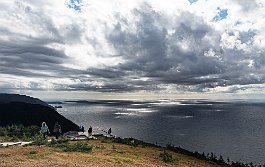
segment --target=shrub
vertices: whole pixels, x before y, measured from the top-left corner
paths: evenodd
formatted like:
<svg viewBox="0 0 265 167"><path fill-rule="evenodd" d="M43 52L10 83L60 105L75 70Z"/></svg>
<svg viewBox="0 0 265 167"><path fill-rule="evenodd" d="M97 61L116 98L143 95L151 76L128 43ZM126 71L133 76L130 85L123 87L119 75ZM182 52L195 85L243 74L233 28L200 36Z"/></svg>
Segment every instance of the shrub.
<svg viewBox="0 0 265 167"><path fill-rule="evenodd" d="M65 146L67 147L63 148L63 151L68 152L83 152L87 153L91 152L92 148L92 146L90 146L86 143L82 142L77 142L77 143L70 145L72 144Z"/></svg>
<svg viewBox="0 0 265 167"><path fill-rule="evenodd" d="M119 138L115 138L113 141L117 143L120 143L128 145L134 147L136 147L141 144L144 145L145 143L139 140L131 138L123 138L125 139Z"/></svg>
<svg viewBox="0 0 265 167"><path fill-rule="evenodd" d="M43 136L40 134L36 134L38 135L35 135L33 139L33 143L32 144L40 146L38 145L47 145L48 144L48 140L47 139L43 139Z"/></svg>
<svg viewBox="0 0 265 167"><path fill-rule="evenodd" d="M173 156L167 152L165 151L161 153L160 152L159 158L160 156L165 163L170 163L175 161L175 157L174 159Z"/></svg>
<svg viewBox="0 0 265 167"><path fill-rule="evenodd" d="M10 141L13 141L21 139L24 140L32 140L32 139L35 135L39 133L39 127L37 126L30 126L26 127L22 125L9 125L11 126L1 127L0 128L0 136L3 136L10 139Z"/></svg>
<svg viewBox="0 0 265 167"><path fill-rule="evenodd" d="M59 148L66 152L83 152L87 153L91 152L92 148L93 147L84 142L81 142L79 141L73 144L69 143L69 139L66 138L62 138L58 140L54 140L54 139L49 143L48 144L49 147L52 147Z"/></svg>
<svg viewBox="0 0 265 167"><path fill-rule="evenodd" d="M29 154L32 155L39 153L36 151L30 151Z"/></svg>
<svg viewBox="0 0 265 167"><path fill-rule="evenodd" d="M61 148L61 149L66 147L68 147L66 146L70 144L68 142L70 141L66 138L61 138L57 140L53 139L52 138L51 142L50 142L46 145L50 147Z"/></svg>
<svg viewBox="0 0 265 167"><path fill-rule="evenodd" d="M56 140L53 138L52 139L50 143L48 144L52 145L56 145L65 144L66 142L66 145L69 141L69 139L65 137L64 138L60 138Z"/></svg>

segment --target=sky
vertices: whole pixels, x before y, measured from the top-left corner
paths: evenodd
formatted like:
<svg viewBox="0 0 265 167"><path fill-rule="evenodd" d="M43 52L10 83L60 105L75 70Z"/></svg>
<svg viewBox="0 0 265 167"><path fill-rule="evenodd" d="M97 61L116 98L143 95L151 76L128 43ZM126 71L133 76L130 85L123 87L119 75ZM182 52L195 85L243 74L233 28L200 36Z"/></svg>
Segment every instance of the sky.
<svg viewBox="0 0 265 167"><path fill-rule="evenodd" d="M0 2L0 92L25 94L43 98L120 98L135 99L158 98L213 98L217 97L236 98L265 98L265 0L129 0L52 0L10 0Z"/></svg>

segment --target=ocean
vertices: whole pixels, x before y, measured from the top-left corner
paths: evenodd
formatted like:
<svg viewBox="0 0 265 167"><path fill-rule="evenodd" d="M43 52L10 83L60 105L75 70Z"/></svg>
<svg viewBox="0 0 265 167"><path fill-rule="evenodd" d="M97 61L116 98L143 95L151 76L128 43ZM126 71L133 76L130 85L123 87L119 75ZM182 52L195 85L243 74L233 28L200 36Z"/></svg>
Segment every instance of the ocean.
<svg viewBox="0 0 265 167"><path fill-rule="evenodd" d="M265 102L259 101L246 101L242 100L220 101L198 100L166 100L150 101L94 100L88 101L66 101L57 104L53 103L54 106L59 105L63 107L57 109L58 112L79 125L83 125L87 131L90 125L93 129L93 133L105 133L101 130L107 131L110 127L114 135L122 137L131 137L164 146L168 144L181 147L190 151L197 151L201 153L215 153L217 156L222 155L225 160L228 156L231 161L252 162L255 164L265 164Z"/></svg>

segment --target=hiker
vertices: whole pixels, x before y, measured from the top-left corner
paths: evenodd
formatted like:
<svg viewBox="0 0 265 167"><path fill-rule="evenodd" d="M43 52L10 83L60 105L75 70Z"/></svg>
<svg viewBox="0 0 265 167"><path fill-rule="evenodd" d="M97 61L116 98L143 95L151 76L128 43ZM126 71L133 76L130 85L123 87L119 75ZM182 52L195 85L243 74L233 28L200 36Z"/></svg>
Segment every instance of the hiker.
<svg viewBox="0 0 265 167"><path fill-rule="evenodd" d="M57 140L58 138L62 132L61 127L57 121L54 126L54 129L53 131L55 134Z"/></svg>
<svg viewBox="0 0 265 167"><path fill-rule="evenodd" d="M47 127L46 122L43 122L41 127L40 132L42 133L43 137L43 139L46 139L46 134L47 136L50 132L49 131L48 125Z"/></svg>
<svg viewBox="0 0 265 167"><path fill-rule="evenodd" d="M83 127L82 125L81 130L84 134L85 129L84 131L84 126Z"/></svg>
<svg viewBox="0 0 265 167"><path fill-rule="evenodd" d="M90 126L88 130L88 135L91 136L92 136L92 127Z"/></svg>
<svg viewBox="0 0 265 167"><path fill-rule="evenodd" d="M108 134L110 135L112 131L111 128L108 130Z"/></svg>

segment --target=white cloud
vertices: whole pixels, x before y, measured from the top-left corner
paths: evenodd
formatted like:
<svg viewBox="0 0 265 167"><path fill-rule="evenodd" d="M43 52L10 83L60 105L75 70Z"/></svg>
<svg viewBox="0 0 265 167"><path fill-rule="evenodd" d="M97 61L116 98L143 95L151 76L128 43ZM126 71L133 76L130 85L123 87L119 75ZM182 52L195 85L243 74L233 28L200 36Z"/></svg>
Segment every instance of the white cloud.
<svg viewBox="0 0 265 167"><path fill-rule="evenodd" d="M0 69L2 76L0 80L0 88L19 89L40 89L44 90L59 89L87 89L95 91L108 90L136 90L159 91L166 90L167 92L190 91L206 92L212 89L218 91L220 86L223 90L227 86L253 84L261 84L265 83L264 68L265 59L261 56L265 54L265 24L264 13L265 3L261 0L234 1L226 0L201 0L191 3L187 0L171 0L167 1L155 0L134 0L130 1L114 0L82 0L81 10L75 10L67 6L67 1L48 1L42 0L36 1L26 0L18 1L13 0L0 2L0 46ZM212 21L221 9L227 10L228 17L217 22ZM141 78L148 78L148 80L141 80ZM107 75L116 77L112 79ZM215 76L213 79L207 76Z"/></svg>

